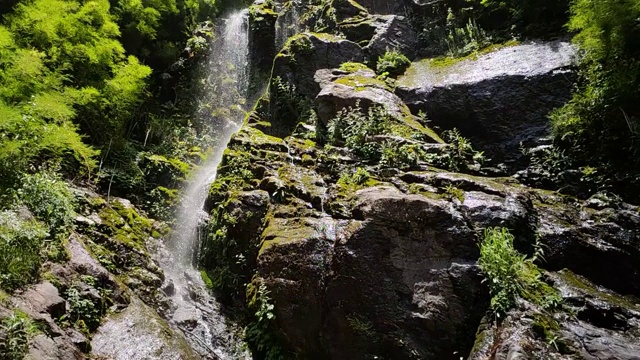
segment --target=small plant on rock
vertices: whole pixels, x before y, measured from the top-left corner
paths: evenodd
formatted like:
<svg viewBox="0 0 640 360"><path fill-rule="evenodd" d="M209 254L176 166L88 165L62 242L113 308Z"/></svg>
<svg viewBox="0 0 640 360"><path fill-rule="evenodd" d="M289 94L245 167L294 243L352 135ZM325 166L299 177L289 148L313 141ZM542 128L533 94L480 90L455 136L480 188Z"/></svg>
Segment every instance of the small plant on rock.
<svg viewBox="0 0 640 360"><path fill-rule="evenodd" d="M247 304L249 309L254 312L252 321L246 329L246 336L247 340L261 356L261 358L268 360L277 360L284 359L283 352L272 328L272 324L275 319L273 300L269 297L269 291L264 283L261 280L258 285L252 283L247 286Z"/></svg>
<svg viewBox="0 0 640 360"><path fill-rule="evenodd" d="M534 262L541 257L543 253L540 247L536 245L536 253L530 258L518 252L514 247L514 236L505 228L486 228L484 234L484 238L480 245L480 256L478 264L485 276L485 280L488 284L491 297L491 307L498 318L503 318L505 314L516 306L518 299L524 299L546 309L553 309L560 304L561 299L556 290L542 280L542 274Z"/></svg>

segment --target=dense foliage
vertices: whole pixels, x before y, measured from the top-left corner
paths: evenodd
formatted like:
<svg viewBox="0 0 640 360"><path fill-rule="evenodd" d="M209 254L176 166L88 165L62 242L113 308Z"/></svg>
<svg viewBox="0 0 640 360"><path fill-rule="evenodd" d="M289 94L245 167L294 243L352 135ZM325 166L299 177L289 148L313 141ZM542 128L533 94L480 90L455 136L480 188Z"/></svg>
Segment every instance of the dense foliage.
<svg viewBox="0 0 640 360"><path fill-rule="evenodd" d="M591 179L592 188L585 190L587 194L597 190L611 190L619 193L634 201L639 201L637 186L640 182L640 150L638 142L640 138L640 102L640 61L640 0L606 1L576 0L571 7L571 19L567 28L578 33L574 39L583 51L581 69L582 81L572 100L552 116L558 151L563 151L556 158L564 159L557 171L562 171L568 167L579 168L582 174Z"/></svg>

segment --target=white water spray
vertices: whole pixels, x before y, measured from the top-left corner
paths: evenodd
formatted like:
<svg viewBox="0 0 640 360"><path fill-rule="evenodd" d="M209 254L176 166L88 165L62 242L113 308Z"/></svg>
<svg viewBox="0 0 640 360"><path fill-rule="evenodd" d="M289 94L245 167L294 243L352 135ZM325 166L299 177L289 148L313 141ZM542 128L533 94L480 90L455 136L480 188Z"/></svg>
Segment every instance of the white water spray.
<svg viewBox="0 0 640 360"><path fill-rule="evenodd" d="M249 357L242 349L232 325L228 324L220 311L220 306L207 290L194 264L197 250L200 244L199 227L208 216L203 208L207 197L208 190L216 177L216 171L222 159L223 153L231 137L242 126L243 114L239 111L229 111L230 116L212 125L218 134L217 143L212 146L212 153L206 162L201 166L183 191L181 204L176 216L174 234L165 248L159 250L159 261L165 273L165 291L171 298L171 308L168 315L172 324L182 330L194 349L206 359L240 359ZM247 10L232 13L226 20L222 31L211 50L209 73L209 80L212 84L212 97L218 107L228 109L242 106L248 87L248 35Z"/></svg>

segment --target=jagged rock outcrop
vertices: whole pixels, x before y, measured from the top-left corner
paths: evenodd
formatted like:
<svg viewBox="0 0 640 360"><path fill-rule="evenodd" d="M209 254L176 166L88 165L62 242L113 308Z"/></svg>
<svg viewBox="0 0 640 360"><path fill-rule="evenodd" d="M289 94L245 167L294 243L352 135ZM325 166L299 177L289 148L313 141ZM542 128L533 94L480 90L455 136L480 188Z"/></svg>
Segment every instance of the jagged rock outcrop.
<svg viewBox="0 0 640 360"><path fill-rule="evenodd" d="M495 359L541 359L545 358L562 359L617 359L634 360L639 358L640 350L638 339L640 332L640 304L607 291L566 270L557 273L547 274L549 280L559 289L565 305L567 313L548 314L528 302L521 303L518 309L507 316L500 326L490 325L485 321L479 330L476 344L468 360L482 360L491 357Z"/></svg>
<svg viewBox="0 0 640 360"><path fill-rule="evenodd" d="M548 43L530 43L508 47L474 58L463 60L450 65L443 65L431 60L424 60L413 64L398 81L397 93L414 112L424 111L433 124L443 130L455 128L473 141L474 145L497 163L506 162L516 167L521 157L520 146L533 147L549 136L550 123L547 117L552 110L564 104L570 97L575 76L571 68L576 51L573 46L565 42L559 41Z"/></svg>
<svg viewBox="0 0 640 360"><path fill-rule="evenodd" d="M150 359L196 359L181 334L172 329L149 305L161 312L166 305L166 298L161 292L163 274L149 253L148 246L159 240L168 229L164 224L147 218L127 200L116 198L109 202L91 191L84 189L75 189L79 205L75 229L64 244L57 259L45 262L42 268L43 281L0 301L0 317L4 319L12 314L22 314L28 321L37 322L40 331L28 342L26 359L41 360L62 360L83 359L104 356L115 359L145 358ZM143 332L139 324L144 324L148 332ZM0 329L0 338L6 335ZM143 315L140 309L146 309Z"/></svg>

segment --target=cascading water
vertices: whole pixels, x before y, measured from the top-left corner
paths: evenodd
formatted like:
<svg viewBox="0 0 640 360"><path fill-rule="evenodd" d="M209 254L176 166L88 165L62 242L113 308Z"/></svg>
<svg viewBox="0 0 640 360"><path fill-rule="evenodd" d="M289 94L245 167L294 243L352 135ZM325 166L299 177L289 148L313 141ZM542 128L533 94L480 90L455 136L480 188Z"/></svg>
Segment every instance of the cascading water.
<svg viewBox="0 0 640 360"><path fill-rule="evenodd" d="M247 10L232 13L225 21L223 28L213 46L208 69L212 92L208 96L217 108L231 109L224 118L210 116L215 122L213 126L218 135L210 156L189 182L182 195L181 205L176 215L174 235L166 246L158 251L158 260L165 273L165 284L163 288L171 300L170 308L165 315L172 324L182 330L193 348L206 359L235 359L250 358L237 336L238 330L226 321L220 310L220 306L207 289L193 263L200 243L199 227L207 217L204 207L209 187L215 179L216 171L230 138L242 126L243 114L239 109L244 102L248 85L247 69L249 56Z"/></svg>

